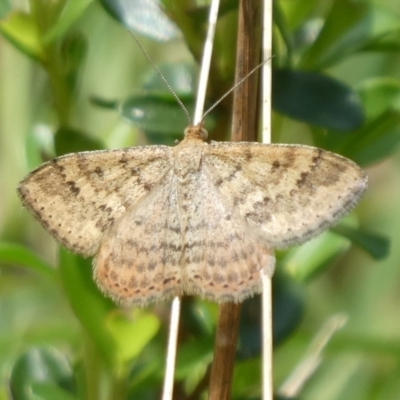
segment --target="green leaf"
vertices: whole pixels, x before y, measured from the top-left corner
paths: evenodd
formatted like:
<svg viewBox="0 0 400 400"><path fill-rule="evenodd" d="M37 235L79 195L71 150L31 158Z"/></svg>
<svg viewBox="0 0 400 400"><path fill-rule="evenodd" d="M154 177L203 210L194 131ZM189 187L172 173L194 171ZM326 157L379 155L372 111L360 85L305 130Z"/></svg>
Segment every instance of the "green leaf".
<svg viewBox="0 0 400 400"><path fill-rule="evenodd" d="M362 166L366 166L376 162L394 153L399 146L400 142L400 111L387 111L368 123L351 135L345 137L338 135L334 132L327 132L325 139L328 148L333 151L352 159Z"/></svg>
<svg viewBox="0 0 400 400"><path fill-rule="evenodd" d="M256 394L261 392L261 388L262 384L261 380L260 365L261 361L259 357L255 357L244 361L239 361L235 363L234 373L232 383L232 391L235 395L234 399L253 399L252 394ZM260 396L255 396L254 399L260 399Z"/></svg>
<svg viewBox="0 0 400 400"><path fill-rule="evenodd" d="M66 394L74 390L74 384L71 366L65 357L53 348L46 347L44 348L33 348L22 354L17 360L11 371L10 386L14 400L37 400L37 397L32 393L34 385L47 383L59 388L59 393L61 390ZM63 398L57 396L51 399L70 400L75 397L71 395ZM50 399L49 397L43 397L45 398Z"/></svg>
<svg viewBox="0 0 400 400"><path fill-rule="evenodd" d="M0 31L11 43L25 54L38 61L43 62L45 58L39 33L36 23L31 14L24 13L19 11L11 11L6 18L0 21Z"/></svg>
<svg viewBox="0 0 400 400"><path fill-rule="evenodd" d="M375 163L395 153L399 147L400 143L400 112L387 112L369 124L357 135L361 139L354 142L349 143L349 152L352 148L354 149L352 157L358 164L365 166ZM344 148L343 155L347 156L348 153L346 148Z"/></svg>
<svg viewBox="0 0 400 400"><path fill-rule="evenodd" d="M179 36L179 31L173 22L172 23L162 11L160 7L160 2L156 0L100 0L100 2L109 14L131 31L139 33L158 41L167 41Z"/></svg>
<svg viewBox="0 0 400 400"><path fill-rule="evenodd" d="M280 19L279 26L282 26L282 24L286 24L289 26L284 27L284 30L292 30L298 28L300 24L308 21L307 19L311 13L311 16L319 0L306 0L308 1L296 2L277 2L273 4L274 8L274 12L276 9ZM276 23L275 19L276 13L274 13L274 23Z"/></svg>
<svg viewBox="0 0 400 400"><path fill-rule="evenodd" d="M53 279L53 280L57 278L57 274L53 268L38 257L35 253L23 246L11 243L0 242L0 261L5 264L10 263L25 267L47 278Z"/></svg>
<svg viewBox="0 0 400 400"><path fill-rule="evenodd" d="M351 40L351 32L357 25L361 24L367 13L368 7L368 3L361 1L356 2L349 0L335 0L326 19L322 30L310 49L305 55L301 61L301 66L305 68L314 68L321 69L339 60L339 57L344 55L343 47L349 46L355 39Z"/></svg>
<svg viewBox="0 0 400 400"><path fill-rule="evenodd" d="M179 62L181 63L173 64L170 63L157 66L158 69L170 86L178 96L187 99L192 99L195 92L196 72L192 64ZM153 68L145 79L143 86L144 91L159 95L163 94L167 97L171 97L171 93L165 82Z"/></svg>
<svg viewBox="0 0 400 400"><path fill-rule="evenodd" d="M105 322L109 317L110 314L116 311L116 307L110 299L104 297L94 283L92 276L92 270L91 261L83 259L79 256L76 256L61 248L59 253L60 265L60 274L65 291L70 304L75 314L90 337L95 344L97 349L109 366L114 366L116 361L117 344L114 337L105 326Z"/></svg>
<svg viewBox="0 0 400 400"><path fill-rule="evenodd" d="M379 260L386 258L390 252L390 239L387 237L379 234L368 232L343 224L339 224L331 230L351 240L355 244L359 246L369 253L374 259Z"/></svg>
<svg viewBox="0 0 400 400"><path fill-rule="evenodd" d="M55 149L57 156L60 156L65 154L83 151L90 151L104 149L104 145L98 140L90 137L85 133L76 129L61 127L56 132L54 141Z"/></svg>
<svg viewBox="0 0 400 400"><path fill-rule="evenodd" d="M207 367L212 360L213 354L213 343L212 336L205 336L195 340L191 340L184 343L180 346L177 359L175 375L177 379L183 379L194 370L203 369Z"/></svg>
<svg viewBox="0 0 400 400"><path fill-rule="evenodd" d="M324 270L334 260L339 256L347 251L351 245L350 241L334 233L327 231L317 237L298 247L293 248L287 251L281 262L282 267L286 274L298 281L308 281Z"/></svg>
<svg viewBox="0 0 400 400"><path fill-rule="evenodd" d="M215 331L216 325L215 327L218 311L217 304L205 301L183 301L181 308L181 328L190 333L191 336L195 337L207 335L212 335Z"/></svg>
<svg viewBox="0 0 400 400"><path fill-rule="evenodd" d="M103 296L94 282L92 276L92 268L90 260L85 260L78 256L75 256L60 248L60 271L64 287L72 309L91 338L96 345L97 349L109 366L115 367L117 371L125 370L126 363L136 356L155 335L159 327L159 323L156 317L149 313L137 310L130 313L124 313L109 299Z"/></svg>
<svg viewBox="0 0 400 400"><path fill-rule="evenodd" d="M80 34L75 33L64 36L61 41L61 51L63 70L64 75L71 93L75 91L80 80L79 79L82 66L87 54L88 50L88 46L86 38Z"/></svg>
<svg viewBox="0 0 400 400"><path fill-rule="evenodd" d="M342 0L335 0L330 12L320 33L317 39L301 61L301 68L311 68L320 69L329 67L339 62L345 57L356 52L361 50L371 42L393 31L397 31L398 27L398 18L391 12L380 5L364 1Z"/></svg>
<svg viewBox="0 0 400 400"><path fill-rule="evenodd" d="M188 124L187 117L175 99L171 98L167 99L152 95L132 97L122 103L120 110L121 115L146 132L147 137L151 143L158 143L173 144L175 140L182 139L184 130ZM188 108L192 111L192 106Z"/></svg>
<svg viewBox="0 0 400 400"><path fill-rule="evenodd" d="M45 43L50 43L55 41L65 34L68 30L82 15L87 8L94 0L69 0L64 2L63 8L61 9L59 14L57 20L53 21L53 26L45 35L43 39Z"/></svg>
<svg viewBox="0 0 400 400"><path fill-rule="evenodd" d="M156 71L151 71L144 83L143 88L148 94L133 96L123 101L120 107L120 114L145 132L147 138L150 143L174 145L175 141L182 139L184 130L189 124L188 117L163 80ZM161 73L188 110L190 117L194 108L194 72L193 67L186 63L180 63L176 65L168 64L163 64L158 68Z"/></svg>
<svg viewBox="0 0 400 400"><path fill-rule="evenodd" d="M32 393L35 399L46 400L78 400L78 397L75 396L62 389L58 386L52 383L46 383L33 383L31 387Z"/></svg>
<svg viewBox="0 0 400 400"><path fill-rule="evenodd" d="M141 310L136 309L129 312L115 312L109 315L105 323L106 328L111 334L113 336L116 343L116 356L119 360L120 364L126 362L136 357L156 334L160 326L159 320L152 314Z"/></svg>
<svg viewBox="0 0 400 400"><path fill-rule="evenodd" d="M339 131L347 131L354 130L362 124L364 119L361 103L357 95L351 88L340 82L334 79L315 72L305 71L299 71L284 69L274 69L273 74L272 101L274 109L293 118L301 120L308 123Z"/></svg>
<svg viewBox="0 0 400 400"><path fill-rule="evenodd" d="M26 161L28 170L36 169L45 160L51 159L55 157L54 146L54 134L51 126L41 123L37 123L30 128L25 137L24 148L24 152L26 157Z"/></svg>
<svg viewBox="0 0 400 400"><path fill-rule="evenodd" d="M370 41L361 49L365 52L369 51L370 52L378 52L387 53L391 52L398 53L400 50L400 40L399 35L397 30L393 30L393 31L385 35Z"/></svg>
<svg viewBox="0 0 400 400"><path fill-rule="evenodd" d="M358 89L358 92L362 101L366 115L367 120L373 120L389 110L395 110L400 111L400 82L396 79L388 77L377 77L364 81Z"/></svg>

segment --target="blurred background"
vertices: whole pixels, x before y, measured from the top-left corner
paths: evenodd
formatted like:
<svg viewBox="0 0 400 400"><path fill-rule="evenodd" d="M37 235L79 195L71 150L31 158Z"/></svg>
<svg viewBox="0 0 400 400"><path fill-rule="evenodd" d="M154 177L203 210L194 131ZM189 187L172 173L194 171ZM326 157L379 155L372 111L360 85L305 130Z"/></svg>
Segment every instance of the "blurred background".
<svg viewBox="0 0 400 400"><path fill-rule="evenodd" d="M58 0L0 1L0 262L0 399L40 399L158 399L163 375L163 357L168 324L168 303L141 310L120 310L101 295L91 280L91 263L62 250L21 205L16 193L18 182L30 171L53 157L70 152L160 143L173 144L187 124L186 117L163 85L129 33L130 28L191 111L207 19L207 2ZM274 3L274 89L273 142L313 144L344 155L358 162L369 175L369 188L355 211L333 230L300 247L278 253L277 275L274 279L275 384L277 394L289 396L282 386L305 355L320 356L320 365L291 398L335 400L394 400L400 398L400 149L400 5L398 1L304 0L300 1L281 0ZM203 380L212 358L217 306L190 297L184 301L177 370L177 399L206 398ZM232 399L260 398L259 298L244 302ZM210 105L233 85L238 1L225 0L222 5L215 46L209 96ZM213 113L207 122L212 140L229 139L230 99ZM202 384L199 397L190 397ZM319 355L318 343L326 343Z"/></svg>

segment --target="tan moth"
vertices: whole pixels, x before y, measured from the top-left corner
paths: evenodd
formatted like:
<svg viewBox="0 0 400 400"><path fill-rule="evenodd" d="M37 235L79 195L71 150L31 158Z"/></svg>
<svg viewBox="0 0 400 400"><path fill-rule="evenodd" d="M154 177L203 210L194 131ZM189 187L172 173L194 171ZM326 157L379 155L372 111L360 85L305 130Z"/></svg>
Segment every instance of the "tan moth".
<svg viewBox="0 0 400 400"><path fill-rule="evenodd" d="M206 142L207 132L199 125L186 128L184 140L175 146L147 146L113 150L74 153L57 158L44 164L29 174L19 185L18 192L23 203L50 234L72 252L87 256L94 256L94 278L103 292L121 304L143 306L178 295L195 294L215 302L240 301L261 291L259 269L274 269L273 250L305 242L333 224L354 207L367 186L367 176L355 163L339 155L309 146L277 144Z"/></svg>

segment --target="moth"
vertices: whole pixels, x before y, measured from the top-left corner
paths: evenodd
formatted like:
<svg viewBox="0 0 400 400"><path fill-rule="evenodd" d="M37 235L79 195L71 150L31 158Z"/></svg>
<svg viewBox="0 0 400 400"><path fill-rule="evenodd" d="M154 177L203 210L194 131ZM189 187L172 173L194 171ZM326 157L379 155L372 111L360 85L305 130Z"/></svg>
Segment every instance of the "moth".
<svg viewBox="0 0 400 400"><path fill-rule="evenodd" d="M179 295L192 294L217 302L238 302L261 291L260 269L264 268L272 274L274 266L274 250L303 243L331 226L354 207L367 187L367 176L354 162L341 156L318 148L300 145L266 144L243 142L206 142L207 131L200 124L186 128L184 139L174 147L162 146L147 146L113 150L75 153L59 157L44 164L29 174L18 186L18 193L24 205L56 240L72 252L86 256L95 256L93 262L94 278L102 291L120 304L144 306Z"/></svg>

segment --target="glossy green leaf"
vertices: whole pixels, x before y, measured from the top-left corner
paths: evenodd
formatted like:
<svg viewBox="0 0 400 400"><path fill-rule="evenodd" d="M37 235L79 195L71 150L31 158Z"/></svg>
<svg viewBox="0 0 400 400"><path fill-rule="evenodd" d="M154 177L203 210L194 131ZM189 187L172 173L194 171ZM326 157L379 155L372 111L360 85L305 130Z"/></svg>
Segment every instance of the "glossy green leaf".
<svg viewBox="0 0 400 400"><path fill-rule="evenodd" d="M52 348L47 347L45 348L34 348L29 350L21 355L16 362L11 371L10 386L14 400L38 400L33 391L34 385L48 383L58 387L61 392L67 396L68 392L73 393L74 388L74 384L71 367L67 359L60 353ZM70 397L59 398L55 397L53 399L68 400L74 398L72 394Z"/></svg>
<svg viewBox="0 0 400 400"><path fill-rule="evenodd" d="M177 102L173 98L168 99L157 96L147 95L149 96L140 96L132 97L122 103L120 111L122 116L126 118L140 128L145 131L150 142L155 143L173 144L175 140L183 138L183 133L188 124L187 117ZM190 112L193 107L189 107Z"/></svg>
<svg viewBox="0 0 400 400"><path fill-rule="evenodd" d="M4 264L11 263L17 265L22 266L39 274L47 278L56 279L57 275L55 271L51 266L46 263L39 257L33 252L27 248L23 246L12 243L0 242L0 261Z"/></svg>
<svg viewBox="0 0 400 400"><path fill-rule="evenodd" d="M315 72L307 71L299 71L283 69L274 69L273 74L272 101L275 110L296 119L312 124L339 131L350 131L355 129L363 123L364 117L361 103L358 96L351 88L340 82L332 78Z"/></svg>
<svg viewBox="0 0 400 400"><path fill-rule="evenodd" d="M27 55L39 61L43 62L45 58L39 33L38 28L35 21L31 15L18 11L13 11L8 14L6 18L0 21L0 32L14 45L21 51Z"/></svg>
<svg viewBox="0 0 400 400"><path fill-rule="evenodd" d="M54 143L57 156L60 156L65 154L83 151L90 151L104 149L104 145L98 140L94 138L89 137L86 133L70 128L66 128L61 127L57 131L55 135Z"/></svg>
<svg viewBox="0 0 400 400"><path fill-rule="evenodd" d="M368 232L343 224L340 224L332 228L333 231L351 240L355 244L359 246L369 253L374 259L379 260L386 258L390 252L390 239L387 237L379 234Z"/></svg>
<svg viewBox="0 0 400 400"><path fill-rule="evenodd" d="M163 12L159 1L155 0L100 0L100 2L107 11L118 21L130 30L146 36L158 41L167 41L177 37L179 35L179 31L175 25Z"/></svg>
<svg viewBox="0 0 400 400"><path fill-rule="evenodd" d="M172 94L165 83L156 71L151 71L143 85L143 90L148 93L144 95L133 96L122 103L120 109L121 115L133 123L145 132L147 138L150 143L173 145L176 141L182 139L184 130L189 124L188 118L181 106ZM161 73L188 110L190 116L193 114L194 73L192 66L185 63L180 63L176 65L168 64L163 64L158 68Z"/></svg>

